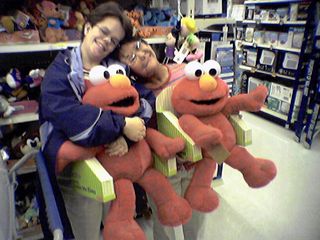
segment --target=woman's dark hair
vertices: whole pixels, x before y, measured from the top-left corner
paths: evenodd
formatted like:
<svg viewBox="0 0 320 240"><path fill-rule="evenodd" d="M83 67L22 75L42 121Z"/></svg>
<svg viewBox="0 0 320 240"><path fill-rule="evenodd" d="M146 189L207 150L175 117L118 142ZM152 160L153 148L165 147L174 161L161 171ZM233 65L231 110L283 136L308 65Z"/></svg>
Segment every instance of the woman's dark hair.
<svg viewBox="0 0 320 240"><path fill-rule="evenodd" d="M107 17L114 17L118 18L124 30L125 34L124 38L123 39L120 43L123 41L127 41L131 39L133 34L133 27L129 19L126 15L121 7L118 3L111 1L100 4L93 10L91 12L87 17L86 23L90 23L91 27L95 25ZM82 39L84 36L84 32L82 32Z"/></svg>

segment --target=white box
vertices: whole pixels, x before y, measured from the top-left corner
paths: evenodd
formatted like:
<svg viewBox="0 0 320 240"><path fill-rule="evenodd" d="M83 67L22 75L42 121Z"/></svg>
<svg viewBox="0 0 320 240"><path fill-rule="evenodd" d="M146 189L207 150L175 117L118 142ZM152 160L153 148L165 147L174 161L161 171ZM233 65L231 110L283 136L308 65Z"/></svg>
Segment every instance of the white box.
<svg viewBox="0 0 320 240"><path fill-rule="evenodd" d="M293 89L289 87L279 84L275 83L271 83L270 89L269 92L269 96L273 97L282 101L289 103L291 102L292 95L293 93Z"/></svg>
<svg viewBox="0 0 320 240"><path fill-rule="evenodd" d="M216 14L222 14L222 0L197 0L196 2L195 0L195 5L194 14L197 15ZM182 14L187 14L187 0L182 0L181 3L181 9L180 9Z"/></svg>

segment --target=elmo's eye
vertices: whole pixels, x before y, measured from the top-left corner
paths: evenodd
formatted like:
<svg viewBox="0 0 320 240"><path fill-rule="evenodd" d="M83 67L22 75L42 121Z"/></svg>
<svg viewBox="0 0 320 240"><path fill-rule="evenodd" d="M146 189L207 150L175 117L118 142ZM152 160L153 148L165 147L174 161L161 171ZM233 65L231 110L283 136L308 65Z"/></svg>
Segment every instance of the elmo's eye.
<svg viewBox="0 0 320 240"><path fill-rule="evenodd" d="M203 74L204 70L202 64L197 61L192 61L187 64L184 69L186 77L190 80L195 80L199 79L202 74Z"/></svg>
<svg viewBox="0 0 320 240"><path fill-rule="evenodd" d="M119 74L126 75L126 73L125 68L121 65L117 64L113 64L109 66L108 69L108 70L110 74L110 76L115 76L113 75Z"/></svg>
<svg viewBox="0 0 320 240"><path fill-rule="evenodd" d="M217 61L213 60L210 60L206 61L203 65L204 71L213 77L214 77L220 74L221 72L221 68L220 64Z"/></svg>
<svg viewBox="0 0 320 240"><path fill-rule="evenodd" d="M97 65L92 68L89 73L89 78L90 82L94 85L97 85L102 84L109 80L110 76L110 74L108 70L105 66L99 65Z"/></svg>

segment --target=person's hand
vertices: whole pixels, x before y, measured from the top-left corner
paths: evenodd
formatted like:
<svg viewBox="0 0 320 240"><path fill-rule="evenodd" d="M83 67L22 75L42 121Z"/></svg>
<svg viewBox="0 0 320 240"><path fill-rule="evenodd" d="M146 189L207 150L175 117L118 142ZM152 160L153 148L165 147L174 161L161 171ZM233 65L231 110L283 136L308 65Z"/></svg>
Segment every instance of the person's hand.
<svg viewBox="0 0 320 240"><path fill-rule="evenodd" d="M115 156L120 157L127 153L128 151L128 146L126 141L124 137L122 136L119 137L119 138L110 144L105 145L105 152L110 156Z"/></svg>
<svg viewBox="0 0 320 240"><path fill-rule="evenodd" d="M142 119L138 117L129 118L131 117L126 117L125 120L126 123L123 130L123 134L131 140L136 142L139 141L145 137L146 133L146 127L145 127L143 119Z"/></svg>

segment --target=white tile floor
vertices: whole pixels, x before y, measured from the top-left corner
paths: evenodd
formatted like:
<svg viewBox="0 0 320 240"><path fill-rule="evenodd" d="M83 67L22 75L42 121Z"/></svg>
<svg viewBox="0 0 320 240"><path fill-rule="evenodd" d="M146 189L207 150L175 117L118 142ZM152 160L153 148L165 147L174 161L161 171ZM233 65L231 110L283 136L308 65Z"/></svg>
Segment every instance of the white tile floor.
<svg viewBox="0 0 320 240"><path fill-rule="evenodd" d="M241 174L228 166L224 166L222 184L214 187L220 197L220 205L217 210L207 215L208 219L208 226L203 240L210 240L214 239L227 240L320 240L320 134L316 137L310 150L304 148L301 143L295 143L293 132L253 114L244 113L244 118L253 130L253 144L247 148L253 155L271 159L276 163L278 171L277 177L267 186L259 189L249 188L244 181ZM144 228L149 240L153 240L152 233L152 221L140 220L140 223Z"/></svg>

